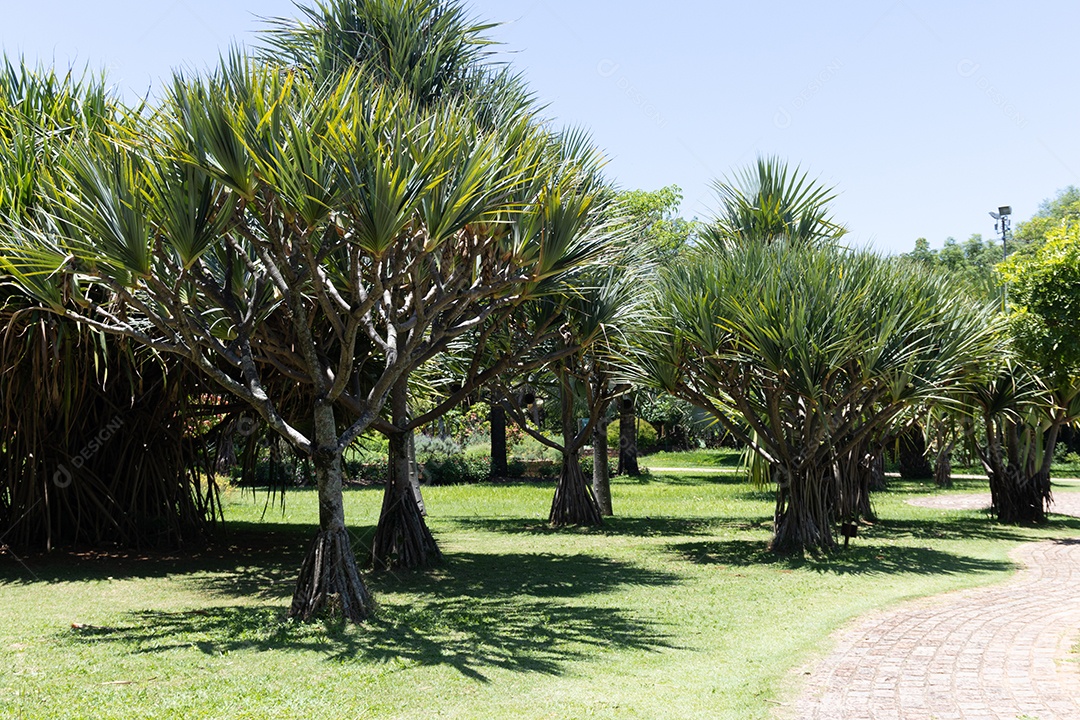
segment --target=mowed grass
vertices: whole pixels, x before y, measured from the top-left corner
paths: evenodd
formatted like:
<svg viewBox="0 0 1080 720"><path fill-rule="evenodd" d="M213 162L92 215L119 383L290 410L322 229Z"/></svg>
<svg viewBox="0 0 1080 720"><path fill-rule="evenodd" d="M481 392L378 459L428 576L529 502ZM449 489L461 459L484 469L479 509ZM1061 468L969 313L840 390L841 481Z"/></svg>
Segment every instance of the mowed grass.
<svg viewBox="0 0 1080 720"><path fill-rule="evenodd" d="M263 512L264 498L231 490L225 497L229 527L217 547L191 555L104 556L31 558L25 568L5 552L0 561L0 716L26 718L764 718L788 704L797 688L791 671L828 650L828 634L856 615L912 597L1001 580L1013 570L1007 555L1019 542L1080 533L1080 522L1057 516L1047 529L1001 527L978 512L943 512L910 507L904 499L933 489L928 484L898 483L875 501L883 521L862 531L850 548L820 560L780 559L767 552L772 497L728 477L682 475L615 481L615 516L604 529L552 531L545 522L553 484L510 484L427 488L430 521L447 558L438 570L367 576L381 607L372 621L357 627L330 620L306 625L284 619L294 577L317 515L314 494L291 492L284 508ZM360 548L369 540L380 501L379 489L349 490L347 512ZM953 492L981 491L983 484L960 481Z"/></svg>
<svg viewBox="0 0 1080 720"><path fill-rule="evenodd" d="M727 470L733 472L741 472L743 468L743 451L729 448L712 448L699 450L681 451L662 451L639 457L639 466L646 468L666 468L671 469L694 468L706 468Z"/></svg>

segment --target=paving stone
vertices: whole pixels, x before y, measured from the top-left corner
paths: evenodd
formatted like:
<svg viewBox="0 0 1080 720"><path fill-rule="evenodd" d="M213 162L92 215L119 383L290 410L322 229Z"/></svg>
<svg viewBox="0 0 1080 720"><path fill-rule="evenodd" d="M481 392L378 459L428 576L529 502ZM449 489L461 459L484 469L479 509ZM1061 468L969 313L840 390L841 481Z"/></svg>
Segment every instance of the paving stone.
<svg viewBox="0 0 1080 720"><path fill-rule="evenodd" d="M1080 540L1056 540L1022 545L1011 556L1023 569L1008 582L991 587L950 593L908 603L895 609L863 618L836 635L835 651L811 669L793 711L797 720L1013 720L1024 716L1041 720L1080 720L1080 663L1067 659L1080 630ZM912 500L912 504L941 509L976 509L989 507L989 494L937 496ZM1080 493L1057 493L1051 512L1080 516Z"/></svg>

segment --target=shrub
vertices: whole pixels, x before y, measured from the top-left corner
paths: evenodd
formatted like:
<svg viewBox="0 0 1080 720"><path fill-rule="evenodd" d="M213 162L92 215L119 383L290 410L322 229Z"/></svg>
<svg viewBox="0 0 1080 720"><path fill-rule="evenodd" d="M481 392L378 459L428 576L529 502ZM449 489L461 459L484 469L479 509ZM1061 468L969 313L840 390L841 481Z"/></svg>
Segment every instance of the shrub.
<svg viewBox="0 0 1080 720"><path fill-rule="evenodd" d="M636 422L637 426L637 451L639 455L647 454L657 449L658 439L657 431L650 423L638 418ZM620 441L619 421L611 421L607 428L608 443L610 448L618 448Z"/></svg>
<svg viewBox="0 0 1080 720"><path fill-rule="evenodd" d="M418 463L425 464L430 461L444 461L462 454L463 446L451 438L447 437L432 436L418 433L414 438L415 455Z"/></svg>
<svg viewBox="0 0 1080 720"><path fill-rule="evenodd" d="M483 482L490 478L490 459L485 457L468 456L463 454L439 459L430 459L421 466L421 480L425 483L431 485L442 485L469 484Z"/></svg>
<svg viewBox="0 0 1080 720"><path fill-rule="evenodd" d="M545 461L556 461L560 459L560 455L558 451L541 443L534 438L526 435L521 441L514 446L512 451L515 458L528 462Z"/></svg>
<svg viewBox="0 0 1080 720"><path fill-rule="evenodd" d="M591 453L583 453L579 460L582 471L585 474L586 478L591 478L593 471L593 457ZM608 463L609 469L609 476L614 476L617 468L617 458L615 459L609 459Z"/></svg>

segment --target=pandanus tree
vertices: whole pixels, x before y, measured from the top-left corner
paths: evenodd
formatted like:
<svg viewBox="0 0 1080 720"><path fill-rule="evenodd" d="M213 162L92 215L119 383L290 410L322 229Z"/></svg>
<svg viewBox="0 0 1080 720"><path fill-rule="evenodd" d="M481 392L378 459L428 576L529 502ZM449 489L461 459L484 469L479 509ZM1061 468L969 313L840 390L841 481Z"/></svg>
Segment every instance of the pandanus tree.
<svg viewBox="0 0 1080 720"><path fill-rule="evenodd" d="M494 42L484 34L494 25L471 19L464 5L456 0L323 0L309 5L297 3L301 17L271 19L264 33L260 57L269 64L285 66L322 81L331 80L360 67L381 86L408 90L419 104L427 107L452 98L472 97L480 124L495 125L506 115L506 109L531 104L531 93L507 65L491 63L490 53Z"/></svg>
<svg viewBox="0 0 1080 720"><path fill-rule="evenodd" d="M49 313L3 276L0 288L0 459L0 530L5 546L47 548L76 543L130 546L173 546L204 537L215 516L216 494L208 464L210 437L202 432L196 442L198 395L204 390L177 360L156 357L126 342L106 342L99 332ZM122 114L119 101L108 92L104 77L66 75L7 61L0 68L0 216L26 220L41 207L45 180L54 169L54 158L64 147L109 131Z"/></svg>
<svg viewBox="0 0 1080 720"><path fill-rule="evenodd" d="M570 133L551 137L543 158L552 170L522 186L508 205L518 209L505 219L508 245L538 249L532 259L531 274L477 317L462 332L446 333L439 341L426 344L409 368L435 362L452 372L439 374L450 377L455 388L424 413L412 416L408 412L407 373L398 379L391 392L390 471L372 550L375 567L423 567L440 559L439 549L420 512L407 473L410 462L403 439L410 432L439 418L481 387L501 377L515 376L576 351L578 344L553 347L561 314L557 311L535 318L536 322L521 322L527 304L539 302L550 308L551 300L576 291L583 277L612 255L612 247L618 245L618 235L603 220L608 189L599 171L600 157L583 135Z"/></svg>
<svg viewBox="0 0 1080 720"><path fill-rule="evenodd" d="M965 377L1000 344L990 310L971 305L945 278L863 252L778 239L770 243L729 242L723 253L698 253L665 274L659 286L665 326L671 334L646 352L646 367L660 387L705 409L767 465L776 494L773 548L779 551L827 550L834 546L834 522L851 518L860 508L858 467L867 441L912 406L945 397L945 390Z"/></svg>
<svg viewBox="0 0 1080 720"><path fill-rule="evenodd" d="M1051 499L1048 467L1050 459L1046 442L1049 430L1058 411L1053 400L1053 394L1036 374L1009 355L994 359L988 375L975 380L958 395L964 402L973 447L989 479L993 509L999 521L1007 523L1045 521L1046 508Z"/></svg>
<svg viewBox="0 0 1080 720"><path fill-rule="evenodd" d="M705 244L719 250L733 244L784 241L790 243L833 244L846 233L846 229L832 218L829 204L835 197L835 192L829 187L813 179L799 168L790 168L785 161L775 157L762 157L754 164L715 184L714 189L719 202L719 211L713 221L702 228L701 234Z"/></svg>
<svg viewBox="0 0 1080 720"><path fill-rule="evenodd" d="M625 366L633 337L645 327L650 316L650 295L644 281L650 266L644 258L622 250L622 256L610 257L612 265L581 276L579 287L567 289L564 295L545 298L522 310L532 315L535 324L556 316L561 336L560 345L571 350L532 376L520 376L517 380L528 385L552 388L559 409L561 437L552 440L531 424L518 392L509 387L505 376L496 383L499 394L504 398L515 422L538 442L560 452L561 469L549 516L552 525L603 525L602 514L610 514L610 497L604 498L604 508L599 504L591 484L582 471L580 460L582 448L590 440L611 402L625 392L629 375ZM583 422L578 423L578 408L584 413Z"/></svg>
<svg viewBox="0 0 1080 720"><path fill-rule="evenodd" d="M312 463L318 488L320 528L301 567L290 615L308 619L333 601L347 619L360 620L370 611L370 599L358 573L343 515L342 452L377 420L395 384L446 339L464 333L558 266L544 239L510 233L511 220L520 210L521 188L570 169L549 163L556 141L525 114L495 134L477 126L466 101L422 108L406 92L373 85L362 72L346 72L335 82L318 82L233 55L210 78L176 79L164 108L135 132L114 141L104 137L67 148L50 180L46 204L30 221L6 222L0 262L21 286L58 314L191 362L207 380L246 405ZM291 400L287 412L278 399L286 390Z"/></svg>
<svg viewBox="0 0 1080 720"><path fill-rule="evenodd" d="M473 21L461 4L452 0L330 0L312 5L298 5L301 17L270 20L260 56L265 62L307 75L317 82L331 82L358 68L377 85L406 92L420 108L431 108L448 101L467 102L473 124L491 132L514 126L520 117L529 111L532 100L523 82L505 66L488 62L490 42L483 33L492 26ZM395 382L381 429L389 441L388 480L372 551L375 568L418 567L439 561L441 555L420 511L420 487L409 470L415 463L410 442L416 419L409 416L408 372ZM425 421L450 408L456 400L450 399L424 415ZM521 207L528 205L531 188L522 188ZM460 389L465 396L477 386L468 379ZM428 361L441 349L433 346L421 362ZM475 375L491 375L494 368L484 368ZM486 325L497 324L498 318L491 318Z"/></svg>

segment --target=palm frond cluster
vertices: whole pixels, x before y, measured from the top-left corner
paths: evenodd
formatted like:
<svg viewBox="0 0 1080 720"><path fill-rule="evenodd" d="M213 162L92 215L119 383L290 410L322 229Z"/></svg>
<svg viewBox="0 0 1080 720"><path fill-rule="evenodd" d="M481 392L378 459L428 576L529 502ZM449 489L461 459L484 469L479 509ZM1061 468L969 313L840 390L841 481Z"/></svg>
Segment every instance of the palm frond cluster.
<svg viewBox="0 0 1080 720"><path fill-rule="evenodd" d="M217 491L208 467L212 450L196 441L206 429L197 425L197 380L176 362L154 356L129 343L112 342L81 324L50 313L7 281L0 288L0 324L4 329L0 353L0 463L0 525L3 544L20 548L46 548L68 544L140 546L173 546L205 536L216 515ZM59 153L108 133L122 110L98 76L61 76L48 69L8 63L0 70L0 212L8 223L22 222L38 214ZM34 282L51 290L61 306L72 302L53 279L43 275Z"/></svg>

